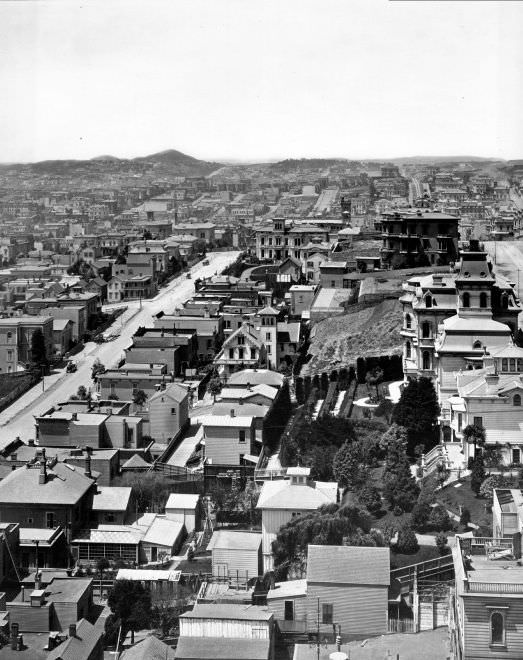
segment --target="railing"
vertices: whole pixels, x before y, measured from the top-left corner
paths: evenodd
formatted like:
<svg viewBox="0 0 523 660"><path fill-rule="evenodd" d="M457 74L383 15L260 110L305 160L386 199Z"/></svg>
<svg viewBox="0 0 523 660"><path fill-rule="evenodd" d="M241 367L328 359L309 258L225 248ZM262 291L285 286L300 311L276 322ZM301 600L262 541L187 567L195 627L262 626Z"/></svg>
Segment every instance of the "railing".
<svg viewBox="0 0 523 660"><path fill-rule="evenodd" d="M280 620L279 618L277 622L280 632L285 633L305 633L307 630L307 618L298 618L294 620Z"/></svg>
<svg viewBox="0 0 523 660"><path fill-rule="evenodd" d="M413 619L388 619L388 633L411 633L415 632L415 625Z"/></svg>
<svg viewBox="0 0 523 660"><path fill-rule="evenodd" d="M254 473L255 480L266 480L281 479L285 477L287 472L287 468L281 468L279 469L256 469Z"/></svg>
<svg viewBox="0 0 523 660"><path fill-rule="evenodd" d="M419 578L421 578L426 574L435 572L453 567L453 562L452 555L444 555L444 556L391 570L390 573L390 577L402 581L406 579L413 580L415 575Z"/></svg>
<svg viewBox="0 0 523 660"><path fill-rule="evenodd" d="M495 593L518 594L523 594L523 583L514 583L506 582L502 583L492 582L478 582L465 580L464 583L467 592L474 593Z"/></svg>

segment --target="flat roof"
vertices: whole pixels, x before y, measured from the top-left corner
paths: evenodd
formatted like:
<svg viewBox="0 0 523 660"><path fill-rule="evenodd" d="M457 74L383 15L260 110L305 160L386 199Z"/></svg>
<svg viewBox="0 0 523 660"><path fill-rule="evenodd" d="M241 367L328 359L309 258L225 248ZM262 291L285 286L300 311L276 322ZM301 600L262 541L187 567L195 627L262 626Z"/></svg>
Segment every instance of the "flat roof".
<svg viewBox="0 0 523 660"><path fill-rule="evenodd" d="M272 612L266 607L236 604L209 604L197 603L192 610L181 615L180 618L198 618L233 619L258 621L260 620L269 621L273 616Z"/></svg>

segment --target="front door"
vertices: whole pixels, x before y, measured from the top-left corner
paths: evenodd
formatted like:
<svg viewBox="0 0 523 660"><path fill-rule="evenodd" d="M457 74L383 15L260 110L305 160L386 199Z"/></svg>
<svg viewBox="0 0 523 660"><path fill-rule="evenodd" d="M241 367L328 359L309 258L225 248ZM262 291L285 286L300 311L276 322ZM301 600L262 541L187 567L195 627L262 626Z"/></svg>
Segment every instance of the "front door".
<svg viewBox="0 0 523 660"><path fill-rule="evenodd" d="M158 551L157 547L153 546L151 549L151 561L156 563L158 554L157 556Z"/></svg>

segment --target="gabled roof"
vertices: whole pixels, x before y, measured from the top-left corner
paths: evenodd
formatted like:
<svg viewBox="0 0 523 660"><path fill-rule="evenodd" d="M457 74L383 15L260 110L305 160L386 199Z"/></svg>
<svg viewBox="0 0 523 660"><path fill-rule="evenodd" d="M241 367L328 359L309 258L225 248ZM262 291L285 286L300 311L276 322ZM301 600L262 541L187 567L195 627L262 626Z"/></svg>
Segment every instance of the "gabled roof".
<svg viewBox="0 0 523 660"><path fill-rule="evenodd" d="M307 574L307 582L331 583L336 585L345 584L380 585L388 586L390 582L390 549L377 547L308 545Z"/></svg>
<svg viewBox="0 0 523 660"><path fill-rule="evenodd" d="M93 502L92 507L93 511L118 511L125 512L128 507L132 489L131 487L111 487L97 486L97 492L93 497Z"/></svg>
<svg viewBox="0 0 523 660"><path fill-rule="evenodd" d="M144 536L143 541L145 543L170 547L174 546L180 535L184 526L183 523L164 518L156 517Z"/></svg>
<svg viewBox="0 0 523 660"><path fill-rule="evenodd" d="M76 635L73 637L69 637L61 644L50 652L47 657L48 660L89 660L93 651L103 635L103 632L90 623L85 619L81 619L76 625Z"/></svg>
<svg viewBox="0 0 523 660"><path fill-rule="evenodd" d="M278 388L284 383L284 376L277 372L267 369L245 369L231 375L227 382L227 386L236 385L245 385L249 384L253 386L261 384L269 385Z"/></svg>
<svg viewBox="0 0 523 660"><path fill-rule="evenodd" d="M247 324L243 324L239 328L229 335L229 337L224 341L222 351L230 345L234 343L235 338L238 336L243 336L247 338L249 342L260 348L262 344L257 336L252 332Z"/></svg>
<svg viewBox="0 0 523 660"><path fill-rule="evenodd" d="M154 393L149 399L149 404L154 401L162 397L166 397L174 401L179 402L183 401L188 395L187 389L181 385L177 383L169 383L165 388Z"/></svg>
<svg viewBox="0 0 523 660"><path fill-rule="evenodd" d="M153 635L150 635L133 646L125 650L120 657L123 660L172 660L176 657L175 650Z"/></svg>
<svg viewBox="0 0 523 660"><path fill-rule="evenodd" d="M333 489L333 496L328 494L324 490L320 490L314 482L307 484L291 484L289 480L280 480L276 481L268 481L264 482L258 501L256 509L269 509L273 510L278 509L300 511L316 510L322 505L336 502L337 484L335 484L336 489Z"/></svg>
<svg viewBox="0 0 523 660"><path fill-rule="evenodd" d="M145 468L145 467L149 468L150 464L145 461L140 455L135 454L125 462L122 466L122 468Z"/></svg>
<svg viewBox="0 0 523 660"><path fill-rule="evenodd" d="M185 509L194 510L197 506L200 498L199 494L171 493L169 497L165 506L165 509Z"/></svg>
<svg viewBox="0 0 523 660"><path fill-rule="evenodd" d="M262 537L261 533L238 531L218 530L214 532L206 550L220 549L237 550L245 550L256 551L260 548Z"/></svg>

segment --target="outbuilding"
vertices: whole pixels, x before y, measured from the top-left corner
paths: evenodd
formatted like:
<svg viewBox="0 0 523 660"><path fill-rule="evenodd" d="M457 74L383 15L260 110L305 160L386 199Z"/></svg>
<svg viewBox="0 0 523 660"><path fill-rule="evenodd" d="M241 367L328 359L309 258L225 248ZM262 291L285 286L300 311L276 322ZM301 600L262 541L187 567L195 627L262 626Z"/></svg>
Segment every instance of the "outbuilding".
<svg viewBox="0 0 523 660"><path fill-rule="evenodd" d="M188 534L200 529L201 515L200 498L200 494L171 493L165 507L165 515L167 519L184 524Z"/></svg>
<svg viewBox="0 0 523 660"><path fill-rule="evenodd" d="M212 572L214 576L246 582L251 578L263 575L263 565L261 547L262 537L260 533L244 531L230 531L221 529L214 532L207 549L212 551Z"/></svg>

